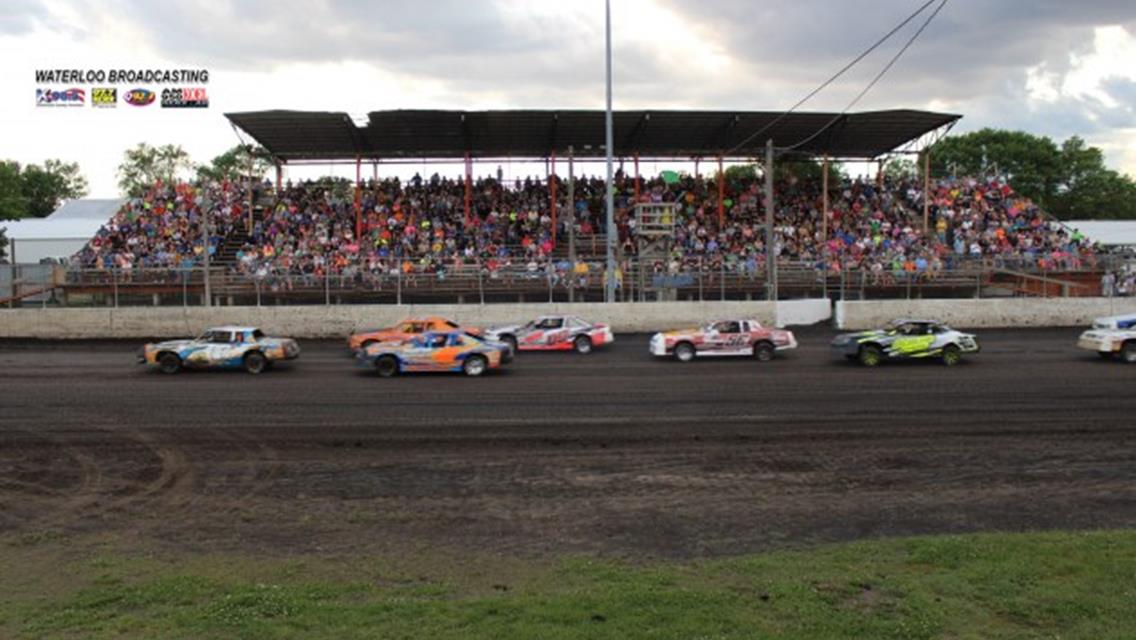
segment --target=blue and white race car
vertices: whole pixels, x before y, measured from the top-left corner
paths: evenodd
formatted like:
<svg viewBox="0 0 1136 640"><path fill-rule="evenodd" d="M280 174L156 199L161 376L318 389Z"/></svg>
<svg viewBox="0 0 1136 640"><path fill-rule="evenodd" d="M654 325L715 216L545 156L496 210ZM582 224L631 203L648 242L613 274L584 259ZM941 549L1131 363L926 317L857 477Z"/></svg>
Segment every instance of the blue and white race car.
<svg viewBox="0 0 1136 640"><path fill-rule="evenodd" d="M1076 345L1080 348L1093 351L1103 358L1112 358L1119 355L1122 360L1127 363L1136 363L1136 314L1105 317L1095 319L1092 328L1082 333Z"/></svg>
<svg viewBox="0 0 1136 640"><path fill-rule="evenodd" d="M296 359L300 353L300 348L294 339L268 337L256 327L223 326L208 329L195 339L175 340L145 344L138 354L138 363L155 367L163 373L172 374L184 369L242 369L253 374L260 374L278 361Z"/></svg>

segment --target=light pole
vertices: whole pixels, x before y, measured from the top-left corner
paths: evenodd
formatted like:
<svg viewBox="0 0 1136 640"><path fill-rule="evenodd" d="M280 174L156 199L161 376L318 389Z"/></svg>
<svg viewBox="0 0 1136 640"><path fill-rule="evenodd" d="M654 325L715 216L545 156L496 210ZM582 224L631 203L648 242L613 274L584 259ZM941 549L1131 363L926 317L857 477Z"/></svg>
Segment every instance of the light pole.
<svg viewBox="0 0 1136 640"><path fill-rule="evenodd" d="M605 194L607 229L605 302L614 302L616 298L615 265L615 245L617 234L614 219L613 173L613 132L612 99L611 24L610 0L605 1L606 66L606 99L605 132L606 172Z"/></svg>

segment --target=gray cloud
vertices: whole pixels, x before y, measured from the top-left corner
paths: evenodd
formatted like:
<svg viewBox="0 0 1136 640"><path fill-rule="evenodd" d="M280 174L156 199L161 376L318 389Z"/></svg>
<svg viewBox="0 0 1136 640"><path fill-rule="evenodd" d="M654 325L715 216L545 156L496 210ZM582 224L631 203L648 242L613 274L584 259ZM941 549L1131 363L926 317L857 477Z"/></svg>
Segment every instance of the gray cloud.
<svg viewBox="0 0 1136 640"><path fill-rule="evenodd" d="M440 82L454 109L503 95L514 107L600 107L603 97L603 15L553 18L488 2L389 0L381 3L341 0L242 0L157 3L146 0L88 0L75 5L85 17L81 24L59 26L97 31L101 21L126 21L150 36L153 46L170 58L218 69L267 69L286 62L362 61L393 72ZM1069 70L1072 55L1090 51L1094 26L1121 25L1136 33L1136 12L1130 0L999 2L952 0L914 46L858 108L923 107L935 101L964 114L963 129L984 126L1014 127L1057 136L1097 133L1109 127L1133 126L1134 83L1119 78L1104 88L1121 105L1112 109L1091 99L1062 98L1052 103L1027 103L1026 70L1038 65L1059 76ZM617 107L690 107L744 109L778 109L790 105L921 4L921 0L868 0L853 3L828 0L659 0L686 25L681 32L657 34L660 44L694 38L718 43L732 63L729 78L710 73L691 64L665 64L652 48L619 37L640 24L615 24ZM918 26L922 16L805 109L842 109ZM48 14L37 2L17 0L16 18L0 18L0 33L21 29Z"/></svg>

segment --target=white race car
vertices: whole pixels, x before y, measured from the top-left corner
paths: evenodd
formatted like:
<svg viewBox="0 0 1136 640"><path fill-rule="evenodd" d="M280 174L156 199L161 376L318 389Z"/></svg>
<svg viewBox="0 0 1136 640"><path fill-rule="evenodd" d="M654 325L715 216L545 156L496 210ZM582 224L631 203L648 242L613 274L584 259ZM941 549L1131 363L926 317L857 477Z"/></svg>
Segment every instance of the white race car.
<svg viewBox="0 0 1136 640"><path fill-rule="evenodd" d="M1118 354L1125 363L1136 363L1136 314L1097 318L1093 324L1093 328L1083 332L1076 345L1080 348L1096 352L1103 358L1112 358Z"/></svg>

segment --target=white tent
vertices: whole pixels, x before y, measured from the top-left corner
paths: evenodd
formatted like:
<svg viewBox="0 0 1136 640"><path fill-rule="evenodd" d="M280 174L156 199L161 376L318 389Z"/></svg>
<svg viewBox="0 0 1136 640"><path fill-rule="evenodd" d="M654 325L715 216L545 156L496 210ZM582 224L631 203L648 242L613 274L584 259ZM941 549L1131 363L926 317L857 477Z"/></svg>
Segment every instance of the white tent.
<svg viewBox="0 0 1136 640"><path fill-rule="evenodd" d="M9 240L8 255L9 261L25 264L35 264L44 259L65 259L80 250L87 242L117 211L126 200L120 199L80 199L67 202L46 218L0 222L0 227L5 229L5 235Z"/></svg>
<svg viewBox="0 0 1136 640"><path fill-rule="evenodd" d="M1105 246L1125 246L1136 247L1136 220L1076 220L1074 221L1064 221L1065 225L1079 231L1090 240Z"/></svg>

